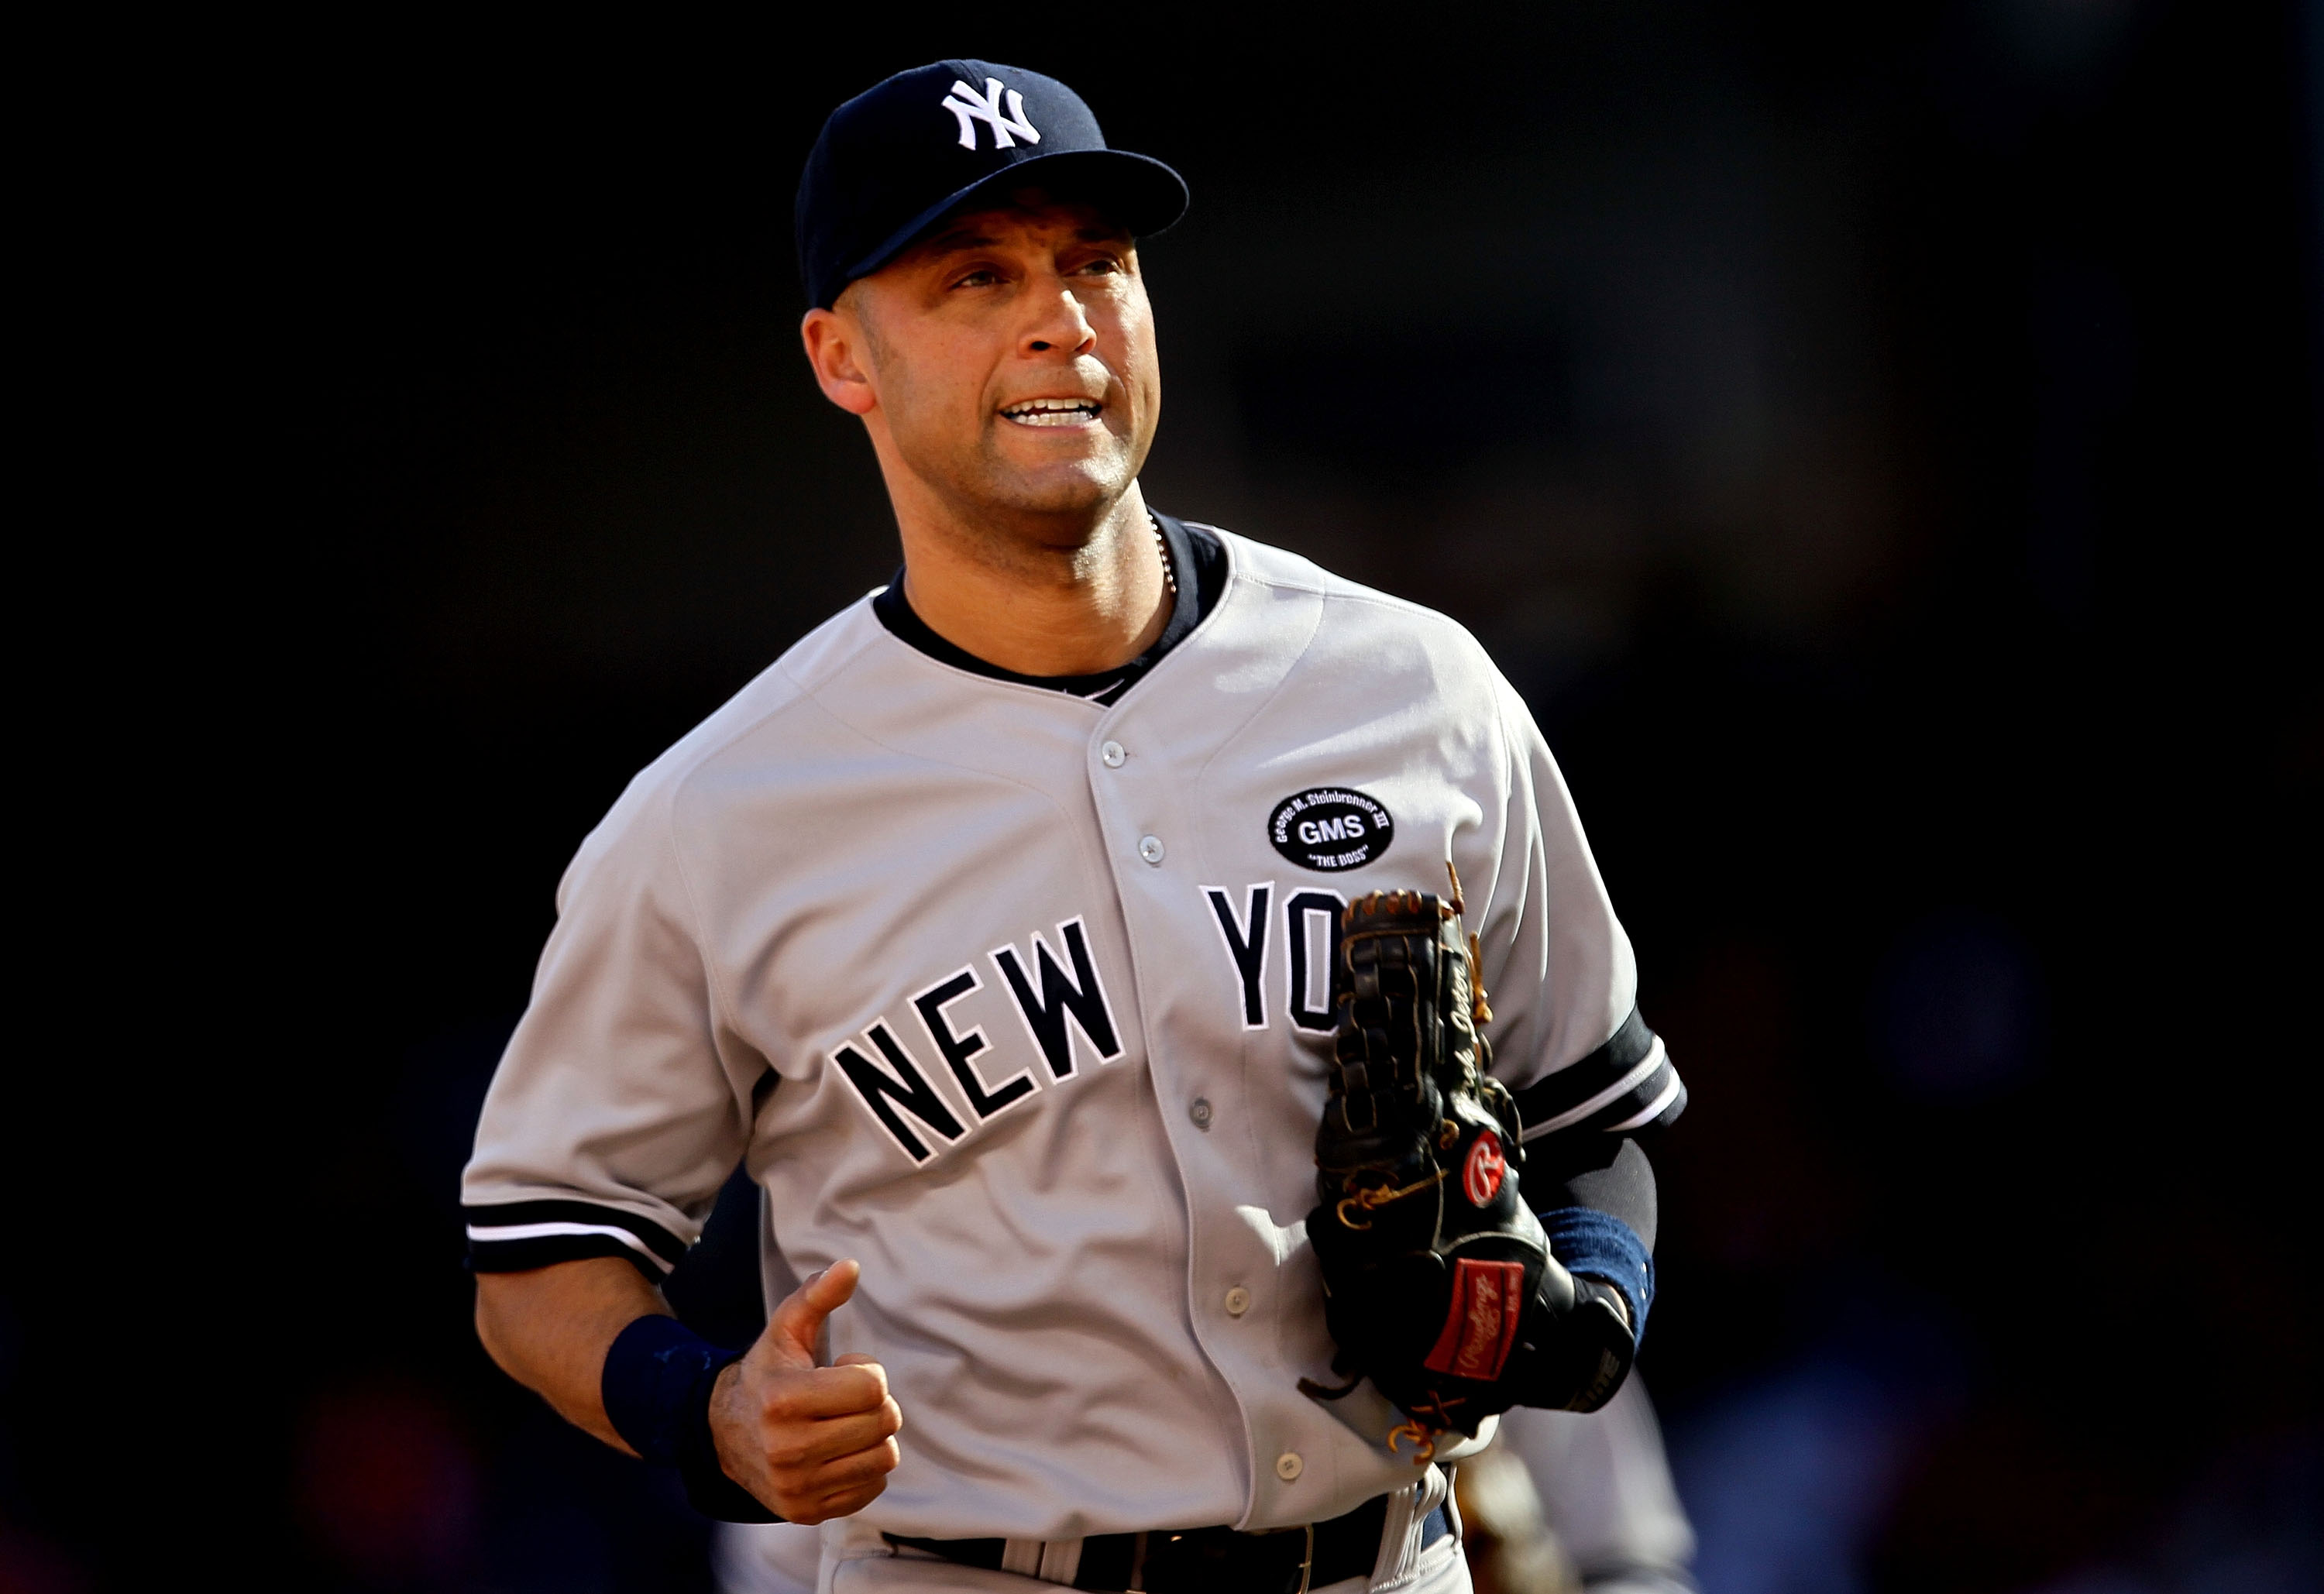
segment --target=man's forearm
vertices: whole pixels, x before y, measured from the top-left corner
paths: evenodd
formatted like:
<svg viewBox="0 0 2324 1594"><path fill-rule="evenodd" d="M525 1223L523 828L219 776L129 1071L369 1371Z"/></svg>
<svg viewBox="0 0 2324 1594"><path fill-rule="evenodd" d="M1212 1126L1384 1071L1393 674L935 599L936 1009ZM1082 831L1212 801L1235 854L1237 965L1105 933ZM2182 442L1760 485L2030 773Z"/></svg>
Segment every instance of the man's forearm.
<svg viewBox="0 0 2324 1594"><path fill-rule="evenodd" d="M1658 1191L1655 1174L1646 1149L1633 1138L1600 1135L1547 1147L1536 1154L1530 1147L1524 1187L1526 1198L1537 1212L1569 1206L1586 1207L1609 1214L1629 1226L1650 1252L1655 1244L1658 1224Z"/></svg>
<svg viewBox="0 0 2324 1594"><path fill-rule="evenodd" d="M593 1258L528 1271L477 1274L476 1325L481 1341L496 1363L513 1378L541 1396L566 1419L627 1454L637 1453L614 1429L604 1409L602 1381L607 1350L622 1331L641 1315L670 1313L661 1296L630 1263L614 1258Z"/></svg>
<svg viewBox="0 0 2324 1594"><path fill-rule="evenodd" d="M1575 1136L1554 1139L1536 1151L1529 1147L1523 1194L1540 1216L1558 1258L1575 1274L1609 1285L1619 1296L1618 1312L1634 1339L1642 1333L1652 1296L1652 1252L1658 1225L1658 1195L1653 1166L1643 1147L1628 1136Z"/></svg>

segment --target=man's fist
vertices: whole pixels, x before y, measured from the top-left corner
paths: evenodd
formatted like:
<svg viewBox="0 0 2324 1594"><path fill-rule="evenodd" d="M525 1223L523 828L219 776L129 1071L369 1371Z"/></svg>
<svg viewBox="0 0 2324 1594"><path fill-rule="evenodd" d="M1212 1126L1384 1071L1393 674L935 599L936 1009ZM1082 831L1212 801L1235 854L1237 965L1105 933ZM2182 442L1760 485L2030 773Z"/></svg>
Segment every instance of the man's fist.
<svg viewBox="0 0 2324 1594"><path fill-rule="evenodd" d="M816 1365L816 1348L825 1317L853 1296L860 1273L859 1264L848 1258L810 1278L779 1306L745 1357L719 1374L710 1403L711 1427L720 1463L728 1476L786 1520L805 1525L851 1515L879 1497L901 1455L895 1439L903 1424L882 1368L868 1357L849 1355L829 1368Z"/></svg>

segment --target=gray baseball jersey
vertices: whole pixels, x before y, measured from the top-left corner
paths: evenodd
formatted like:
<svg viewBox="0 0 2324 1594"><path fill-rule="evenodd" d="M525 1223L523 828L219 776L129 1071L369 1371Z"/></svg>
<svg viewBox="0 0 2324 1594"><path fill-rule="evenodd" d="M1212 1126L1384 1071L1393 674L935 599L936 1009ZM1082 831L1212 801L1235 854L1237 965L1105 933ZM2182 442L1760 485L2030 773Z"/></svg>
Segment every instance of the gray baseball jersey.
<svg viewBox="0 0 2324 1594"><path fill-rule="evenodd" d="M516 1269L585 1255L625 1255L655 1277L689 1244L738 1156L765 1189L774 1243L799 1274L856 1256L862 1282L830 1325L830 1350L877 1357L906 1415L901 1463L854 1532L1040 1539L1226 1523L1249 1530L1332 1518L1416 1478L1384 1441L1401 1415L1369 1388L1331 1405L1303 1396L1300 1377L1331 1378L1319 1279L1303 1232L1332 1032L1329 972L1342 903L1370 889L1441 889L1454 861L1481 941L1498 1064L1537 1134L1602 1133L1672 1115L1683 1095L1659 1043L1636 1018L1634 963L1556 767L1520 699L1459 625L1249 539L1196 527L1224 545L1224 590L1191 633L1111 704L970 672L906 643L861 602L817 629L634 780L568 868L530 1003L493 1084L464 1184L475 1267Z"/></svg>

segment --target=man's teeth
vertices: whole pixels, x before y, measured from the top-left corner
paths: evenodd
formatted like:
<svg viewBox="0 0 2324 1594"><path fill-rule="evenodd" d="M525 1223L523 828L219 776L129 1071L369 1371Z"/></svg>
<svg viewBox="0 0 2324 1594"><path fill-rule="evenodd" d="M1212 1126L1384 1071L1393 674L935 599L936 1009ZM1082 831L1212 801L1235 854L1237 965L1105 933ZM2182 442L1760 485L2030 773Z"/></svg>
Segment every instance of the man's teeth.
<svg viewBox="0 0 2324 1594"><path fill-rule="evenodd" d="M1039 427L1074 426L1097 418L1101 407L1095 401L1055 399L1032 401L1008 408L1001 412L1009 419L1020 424Z"/></svg>

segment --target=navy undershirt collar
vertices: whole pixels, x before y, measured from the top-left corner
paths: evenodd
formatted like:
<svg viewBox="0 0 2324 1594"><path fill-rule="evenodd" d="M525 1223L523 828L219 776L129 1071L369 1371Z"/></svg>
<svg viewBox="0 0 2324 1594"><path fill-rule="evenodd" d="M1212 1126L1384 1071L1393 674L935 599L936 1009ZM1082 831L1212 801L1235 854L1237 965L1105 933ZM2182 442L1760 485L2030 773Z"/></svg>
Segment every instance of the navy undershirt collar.
<svg viewBox="0 0 2324 1594"><path fill-rule="evenodd" d="M1176 600L1161 637L1139 656L1114 668L1088 675L1032 676L1009 670L979 659L937 634L913 611L905 594L903 568L872 601L873 612L892 634L927 655L955 668L989 677L1058 691L1102 705L1112 705L1200 623L1222 587L1225 564L1223 545L1205 530L1194 530L1174 517L1156 513L1154 519L1167 542L1177 584Z"/></svg>

